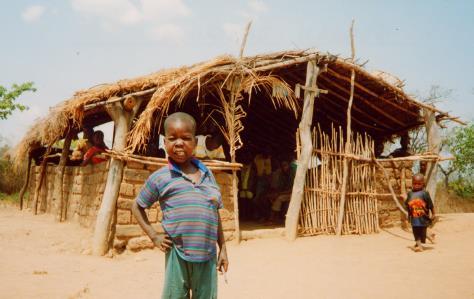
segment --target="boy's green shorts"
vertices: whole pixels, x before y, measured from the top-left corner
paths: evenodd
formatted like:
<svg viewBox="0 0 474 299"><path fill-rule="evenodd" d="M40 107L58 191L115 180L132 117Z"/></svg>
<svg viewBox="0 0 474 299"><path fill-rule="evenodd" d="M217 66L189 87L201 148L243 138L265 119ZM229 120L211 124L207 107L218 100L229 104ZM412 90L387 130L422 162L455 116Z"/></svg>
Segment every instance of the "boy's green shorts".
<svg viewBox="0 0 474 299"><path fill-rule="evenodd" d="M196 263L184 261L178 254L174 246L170 251L166 253L165 266L165 281L162 295L162 299L180 299L191 298L191 291L193 299L213 299L217 298L217 280L216 257L213 257L210 261Z"/></svg>

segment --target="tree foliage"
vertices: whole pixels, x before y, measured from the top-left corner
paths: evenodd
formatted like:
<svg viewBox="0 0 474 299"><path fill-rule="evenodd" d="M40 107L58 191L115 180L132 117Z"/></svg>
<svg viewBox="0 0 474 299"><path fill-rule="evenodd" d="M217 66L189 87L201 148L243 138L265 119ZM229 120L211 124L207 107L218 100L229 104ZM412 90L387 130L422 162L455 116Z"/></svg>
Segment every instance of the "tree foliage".
<svg viewBox="0 0 474 299"><path fill-rule="evenodd" d="M455 157L455 161L450 161L445 169L440 167L443 173L446 177L445 184L448 184L448 178L449 174L454 172L457 176L456 179L449 183L449 187L459 195L463 197L474 197L474 123L471 123L464 127L460 127L456 128L450 133L445 141L445 146L451 153Z"/></svg>
<svg viewBox="0 0 474 299"><path fill-rule="evenodd" d="M0 120L6 119L11 115L13 111L18 110L23 111L28 109L28 107L19 103L14 102L24 93L30 91L35 93L36 89L33 82L27 82L19 85L17 84L13 84L10 90L0 85Z"/></svg>
<svg viewBox="0 0 474 299"><path fill-rule="evenodd" d="M456 158L453 163L455 168L459 173L459 175L466 177L474 177L474 123L470 123L468 126L460 127L454 129L452 135L451 133L447 140L447 145L450 151Z"/></svg>

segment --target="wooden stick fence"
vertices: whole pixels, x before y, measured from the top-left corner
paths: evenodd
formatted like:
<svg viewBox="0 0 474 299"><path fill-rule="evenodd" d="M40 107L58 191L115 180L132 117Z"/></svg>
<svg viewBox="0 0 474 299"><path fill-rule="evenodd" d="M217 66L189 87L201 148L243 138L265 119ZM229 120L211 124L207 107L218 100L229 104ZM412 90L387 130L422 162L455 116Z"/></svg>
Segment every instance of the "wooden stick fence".
<svg viewBox="0 0 474 299"><path fill-rule="evenodd" d="M314 149L306 180L305 194L300 215L299 233L303 235L336 234L337 228L344 168L344 156L347 158L349 172L345 195L346 199L342 225L342 234L369 234L379 231L378 213L375 184L375 165L371 160L373 142L368 135L352 134L352 140L348 155L341 155L347 149L342 128L337 130L333 127L330 134L323 132L320 128L314 129L312 135ZM350 158L351 156L360 157L360 160Z"/></svg>

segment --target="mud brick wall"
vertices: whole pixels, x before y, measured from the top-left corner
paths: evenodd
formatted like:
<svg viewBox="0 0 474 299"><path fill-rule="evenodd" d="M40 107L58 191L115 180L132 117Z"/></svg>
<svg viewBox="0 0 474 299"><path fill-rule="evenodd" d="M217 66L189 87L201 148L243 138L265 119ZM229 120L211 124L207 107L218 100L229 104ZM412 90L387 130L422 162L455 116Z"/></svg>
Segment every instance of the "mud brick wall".
<svg viewBox="0 0 474 299"><path fill-rule="evenodd" d="M63 186L63 196L65 201L66 219L78 222L85 227L92 227L95 223L96 216L98 211L105 187L108 169L108 163L102 163L94 165L89 165L84 167L72 166L65 167ZM40 192L38 207L38 211L56 215L60 215L60 205L59 200L53 197L55 178L58 173L57 165L47 165L46 176ZM41 166L33 166L29 189L28 207L33 208L33 202L36 185L39 181Z"/></svg>
<svg viewBox="0 0 474 299"><path fill-rule="evenodd" d="M404 224L402 220L403 218L402 214L397 207L391 195L389 195L390 191L382 170L377 168L376 173L376 187L377 193L382 195L377 196L378 202L379 219L381 227L388 227L396 225ZM380 161L390 178L390 181L395 193L399 199L400 204L403 206L403 201L401 197L405 192L410 190L412 185L412 178L413 174L412 172L413 162L409 161L398 162L384 161ZM403 175L406 179L402 182Z"/></svg>
<svg viewBox="0 0 474 299"><path fill-rule="evenodd" d="M151 174L159 168L159 166L147 165L135 162L127 162L125 167L117 204L116 244L117 243L124 247L127 243L132 244L133 250L137 250L145 247L152 246L141 228L140 228L131 212L131 206L145 181ZM232 174L221 171L213 171L216 180L220 187L222 195L224 207L220 212L224 231L229 237L235 229L232 192ZM153 206L146 210L150 222L158 232L163 232L160 223L162 219L162 213L157 202Z"/></svg>

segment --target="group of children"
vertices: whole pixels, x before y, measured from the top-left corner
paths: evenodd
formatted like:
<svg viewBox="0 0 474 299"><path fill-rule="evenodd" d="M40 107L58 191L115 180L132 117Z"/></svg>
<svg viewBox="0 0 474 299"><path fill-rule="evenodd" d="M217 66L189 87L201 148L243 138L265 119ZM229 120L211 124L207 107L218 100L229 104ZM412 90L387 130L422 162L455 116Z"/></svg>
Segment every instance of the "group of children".
<svg viewBox="0 0 474 299"><path fill-rule="evenodd" d="M281 221L287 207L286 203L290 201L293 183L296 170L296 166L295 162L290 160L291 155L284 155L278 159L272 159L272 155L268 152L264 152L253 156L249 153L245 153L242 158L243 167L240 173L239 182L239 207L241 218L245 220L258 220L270 224L276 223Z"/></svg>
<svg viewBox="0 0 474 299"><path fill-rule="evenodd" d="M165 280L161 298L208 298L217 298L217 272L227 273L229 263L219 211L223 206L220 191L212 172L199 160L194 157L197 142L195 134L196 130L196 123L193 117L185 113L178 112L170 115L164 122L165 138L165 147L169 163L152 174L144 184L132 207L132 212L139 224L155 245L165 253ZM275 218L275 214L281 210L282 203L289 201L294 177L295 167L289 160L281 159L278 168L273 168L270 153L263 153L253 157L249 155L243 158L244 166L241 171L239 199L251 202L258 216L265 216L265 212L260 209L259 204L265 199L271 204L270 219ZM429 193L424 190L424 177L420 174L413 176L413 190L407 194L406 202L415 240L415 251L422 251L426 238L427 227L436 215ZM160 234L151 226L145 210L154 204L158 202L163 213L162 224L164 234Z"/></svg>
<svg viewBox="0 0 474 299"><path fill-rule="evenodd" d="M104 141L104 132L98 130L90 134L90 141L86 139L81 139L77 140L75 148L70 157L70 165L79 165L84 166L90 164L96 164L101 163L106 161L108 159L102 155L108 148Z"/></svg>

